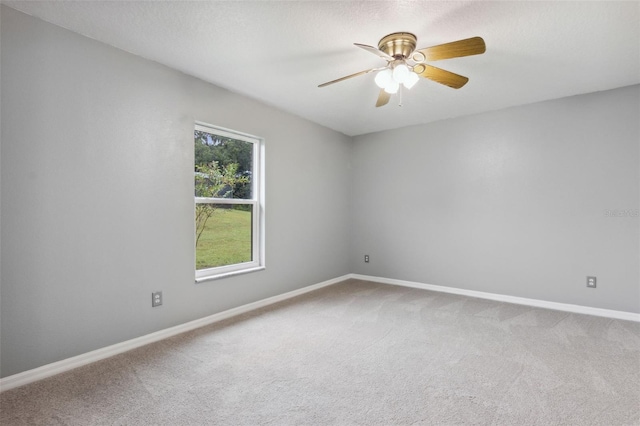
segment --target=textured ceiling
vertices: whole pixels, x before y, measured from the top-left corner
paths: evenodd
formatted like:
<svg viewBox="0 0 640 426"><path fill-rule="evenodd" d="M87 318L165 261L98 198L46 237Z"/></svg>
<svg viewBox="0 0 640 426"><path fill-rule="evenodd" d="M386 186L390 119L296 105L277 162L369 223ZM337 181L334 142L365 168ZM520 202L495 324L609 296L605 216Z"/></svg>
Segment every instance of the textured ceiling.
<svg viewBox="0 0 640 426"><path fill-rule="evenodd" d="M496 2L368 1L216 2L159 1L154 2L94 1L65 2L1 1L8 6L143 57L153 60L233 91L246 95L349 135L362 134L539 101L640 83L640 2ZM365 69L384 65L386 61L354 46L354 42L377 46L379 39L390 32L408 31L417 35L419 48L476 36L483 37L487 45L486 54L436 62L437 66L471 78L459 91L424 79L404 94L403 107L398 107L395 96L386 107L375 108L378 91L372 73L320 89L318 84Z"/></svg>

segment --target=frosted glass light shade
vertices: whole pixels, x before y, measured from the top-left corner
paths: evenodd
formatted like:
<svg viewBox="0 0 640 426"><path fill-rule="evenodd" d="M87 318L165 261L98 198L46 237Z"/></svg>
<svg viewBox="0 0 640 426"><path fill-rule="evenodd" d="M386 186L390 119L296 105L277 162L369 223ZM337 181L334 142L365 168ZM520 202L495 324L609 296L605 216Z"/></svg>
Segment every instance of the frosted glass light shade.
<svg viewBox="0 0 640 426"><path fill-rule="evenodd" d="M401 63L401 64L396 65L393 71L393 78L396 82L401 84L405 82L406 78L408 78L411 72L410 71L406 64Z"/></svg>
<svg viewBox="0 0 640 426"><path fill-rule="evenodd" d="M387 69L386 69L377 73L377 74L374 81L375 81L376 85L381 88L385 88L392 79L392 74L391 70Z"/></svg>
<svg viewBox="0 0 640 426"><path fill-rule="evenodd" d="M390 94L396 94L399 88L399 83L393 79L390 79L389 82L385 88L384 87L385 92L389 93Z"/></svg>
<svg viewBox="0 0 640 426"><path fill-rule="evenodd" d="M414 72L409 72L408 76L404 80L403 84L406 89L411 89L419 80L419 79L418 75Z"/></svg>

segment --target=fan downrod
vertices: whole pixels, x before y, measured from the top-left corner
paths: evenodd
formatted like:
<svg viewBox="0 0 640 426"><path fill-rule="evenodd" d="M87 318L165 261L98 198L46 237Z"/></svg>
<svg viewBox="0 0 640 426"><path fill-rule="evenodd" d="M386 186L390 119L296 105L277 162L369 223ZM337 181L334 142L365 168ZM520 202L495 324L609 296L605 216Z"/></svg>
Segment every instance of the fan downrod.
<svg viewBox="0 0 640 426"><path fill-rule="evenodd" d="M416 47L417 39L414 34L406 32L399 32L395 33L392 33L384 37L379 41L378 48L383 52L397 59L408 59Z"/></svg>

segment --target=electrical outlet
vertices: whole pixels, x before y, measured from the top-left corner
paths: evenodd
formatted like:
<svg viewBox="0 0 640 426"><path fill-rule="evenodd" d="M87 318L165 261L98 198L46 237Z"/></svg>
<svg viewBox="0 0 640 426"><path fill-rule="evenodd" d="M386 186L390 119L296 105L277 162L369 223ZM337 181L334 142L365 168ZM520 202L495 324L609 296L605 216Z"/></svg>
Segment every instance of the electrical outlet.
<svg viewBox="0 0 640 426"><path fill-rule="evenodd" d="M153 292L152 295L152 307L162 306L162 292L160 291L156 292Z"/></svg>
<svg viewBox="0 0 640 426"><path fill-rule="evenodd" d="M597 281L595 276L587 276L587 287L592 288L596 288L596 281Z"/></svg>
<svg viewBox="0 0 640 426"><path fill-rule="evenodd" d="M364 255L364 261L365 263L369 263L369 255Z"/></svg>

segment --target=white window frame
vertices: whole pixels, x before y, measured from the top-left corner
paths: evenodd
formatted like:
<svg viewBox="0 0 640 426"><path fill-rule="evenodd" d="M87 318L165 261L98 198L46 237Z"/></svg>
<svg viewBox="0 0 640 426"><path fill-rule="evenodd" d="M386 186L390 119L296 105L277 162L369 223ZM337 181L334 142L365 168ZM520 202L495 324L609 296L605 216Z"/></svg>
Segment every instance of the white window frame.
<svg viewBox="0 0 640 426"><path fill-rule="evenodd" d="M252 206L252 261L203 269L195 269L195 279L196 283L202 282L265 269L264 242L264 140L256 136L216 126L202 122L196 121L194 130L200 131L242 141L253 143L252 185L251 192L251 198L246 199L194 197L194 218L196 204L202 203L219 204L247 204ZM195 220L194 223L194 266L196 253L195 238Z"/></svg>

